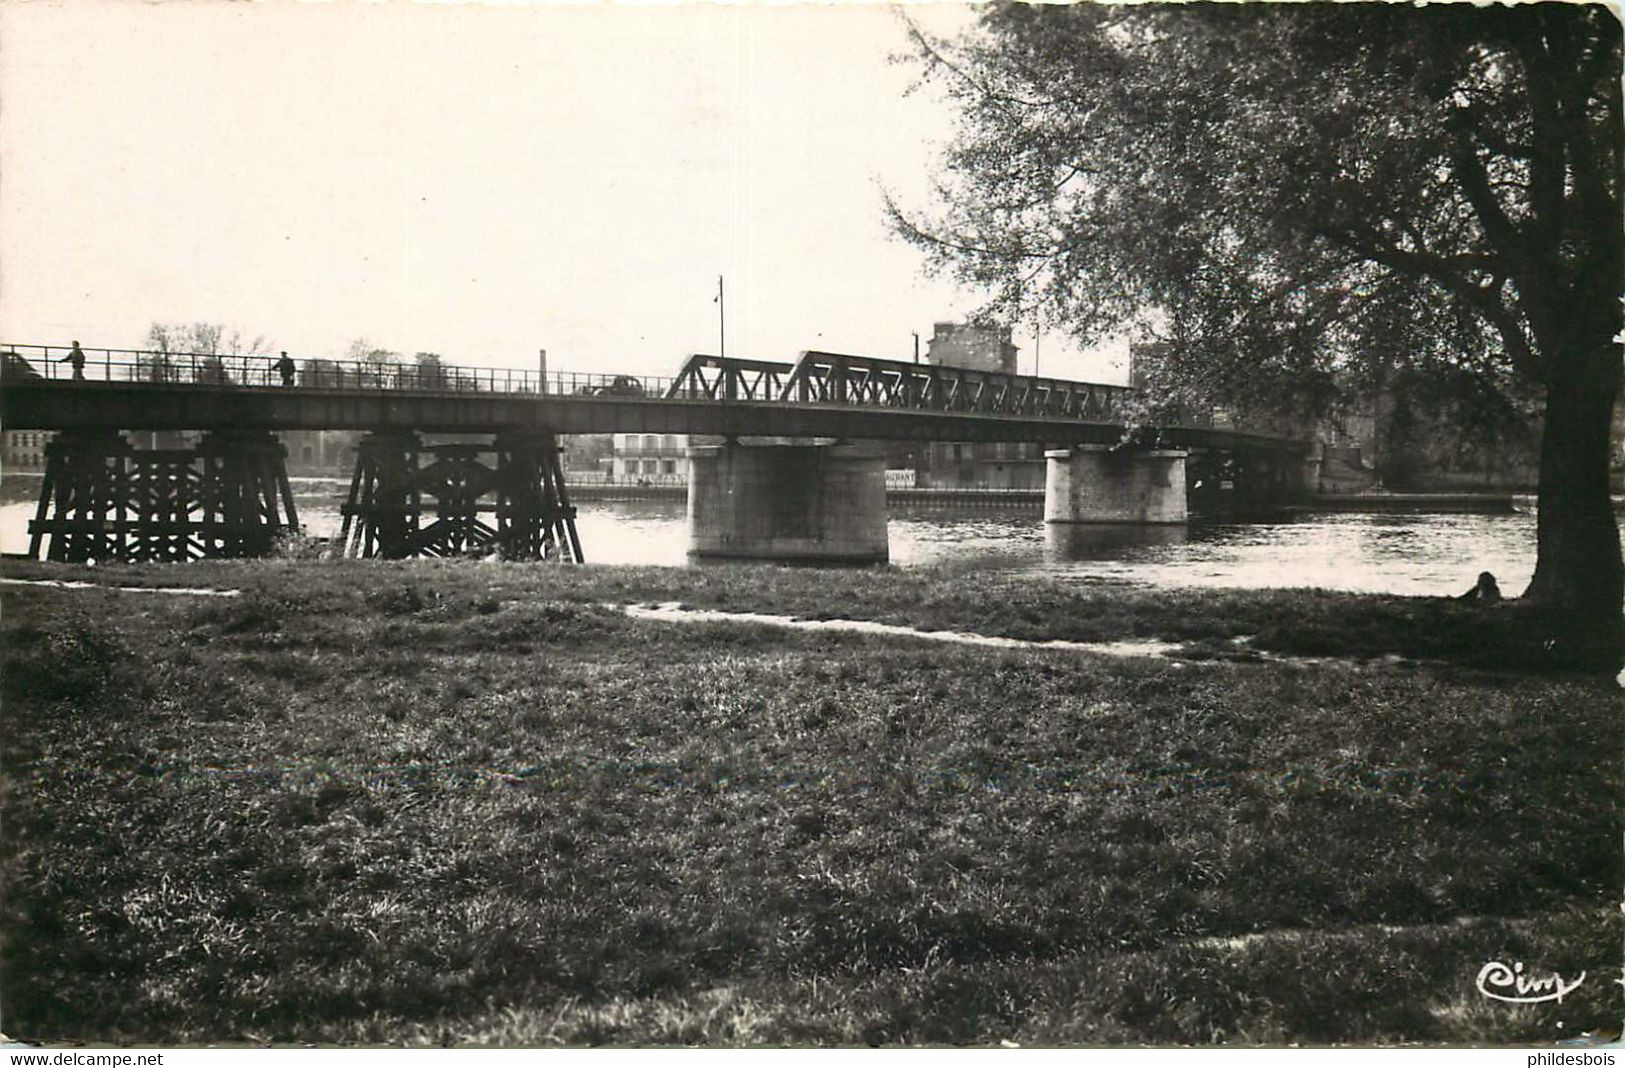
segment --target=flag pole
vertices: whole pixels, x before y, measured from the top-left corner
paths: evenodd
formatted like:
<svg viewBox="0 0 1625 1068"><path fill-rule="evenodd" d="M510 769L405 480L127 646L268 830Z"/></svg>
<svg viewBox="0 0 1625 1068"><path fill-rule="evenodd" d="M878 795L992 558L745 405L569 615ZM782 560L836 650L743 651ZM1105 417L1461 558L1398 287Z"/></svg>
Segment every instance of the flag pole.
<svg viewBox="0 0 1625 1068"><path fill-rule="evenodd" d="M719 306L719 357L726 358L725 321L724 280L720 273L718 279L718 292L716 300Z"/></svg>

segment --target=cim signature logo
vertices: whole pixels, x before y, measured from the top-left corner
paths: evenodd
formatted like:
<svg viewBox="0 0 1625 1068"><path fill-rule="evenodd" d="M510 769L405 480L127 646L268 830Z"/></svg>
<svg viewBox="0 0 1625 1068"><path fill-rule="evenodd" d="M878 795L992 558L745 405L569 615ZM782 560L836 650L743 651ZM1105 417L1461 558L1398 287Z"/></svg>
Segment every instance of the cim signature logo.
<svg viewBox="0 0 1625 1068"><path fill-rule="evenodd" d="M1562 976L1554 972L1539 979L1524 975L1524 964L1520 961L1510 966L1500 961L1490 961L1479 971L1476 982L1477 989L1485 997L1505 1002L1527 1004L1555 1001L1559 1002L1582 983L1587 975L1583 972L1571 982L1565 983Z"/></svg>

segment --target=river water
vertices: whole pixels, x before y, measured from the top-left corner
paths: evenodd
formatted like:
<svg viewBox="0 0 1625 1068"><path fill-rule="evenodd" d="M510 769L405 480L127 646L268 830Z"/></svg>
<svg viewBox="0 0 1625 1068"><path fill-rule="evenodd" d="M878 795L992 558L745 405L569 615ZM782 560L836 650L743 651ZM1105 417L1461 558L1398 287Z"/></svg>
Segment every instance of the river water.
<svg viewBox="0 0 1625 1068"><path fill-rule="evenodd" d="M1305 513L1284 521L1241 524L1192 523L1189 527L1143 528L1046 525L1037 509L997 511L894 507L888 520L892 566L948 565L967 569L1024 572L1066 580L1114 580L1157 585L1255 588L1314 587L1345 591L1429 595L1458 593L1470 586L1480 571L1492 571L1506 592L1519 593L1532 574L1535 556L1534 518L1527 515ZM687 565L686 505L680 500L632 502L579 502L577 523L587 561L596 564ZM0 552L24 552L39 478L9 475L0 489ZM301 521L312 535L333 536L340 527L338 507L348 482L328 479L294 479Z"/></svg>

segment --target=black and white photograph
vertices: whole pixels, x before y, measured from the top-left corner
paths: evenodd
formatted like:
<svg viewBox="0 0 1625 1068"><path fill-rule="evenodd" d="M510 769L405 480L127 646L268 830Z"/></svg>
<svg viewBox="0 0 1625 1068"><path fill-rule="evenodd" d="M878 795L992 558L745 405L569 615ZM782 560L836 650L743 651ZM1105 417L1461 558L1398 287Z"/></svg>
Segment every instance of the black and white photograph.
<svg viewBox="0 0 1625 1068"><path fill-rule="evenodd" d="M865 1050L1491 1050L1544 1066L1612 1065L1625 1021L1625 235L1621 9L1604 3L1160 2L413 2L409 0L0 0L0 1053L8 1063L163 1068L164 1058L49 1061L62 1050L187 1051L590 1049Z"/></svg>

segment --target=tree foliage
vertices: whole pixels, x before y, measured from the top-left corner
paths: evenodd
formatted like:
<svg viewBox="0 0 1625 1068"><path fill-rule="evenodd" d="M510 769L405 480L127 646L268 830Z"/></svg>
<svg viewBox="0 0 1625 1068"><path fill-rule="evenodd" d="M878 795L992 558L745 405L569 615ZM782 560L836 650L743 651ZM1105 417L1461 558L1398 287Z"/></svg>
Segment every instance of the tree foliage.
<svg viewBox="0 0 1625 1068"><path fill-rule="evenodd" d="M1160 344L1150 383L1160 395L1319 415L1350 389L1427 383L1441 398L1489 420L1544 400L1539 566L1531 591L1618 615L1623 590L1618 537L1607 496L1608 417L1619 388L1622 273L1620 23L1608 8L1554 3L1506 6L1350 4L996 5L985 8L977 29L954 43L915 34L925 79L940 82L962 109L960 130L943 163L936 214L921 218L892 203L895 227L964 281L987 286L1006 315L1038 308L1083 338L1126 328Z"/></svg>
<svg viewBox="0 0 1625 1068"><path fill-rule="evenodd" d="M263 335L247 336L239 329L226 327L217 323L199 322L190 324L153 321L149 328L147 343L153 351L165 354L261 355L269 353L269 342Z"/></svg>
<svg viewBox="0 0 1625 1068"><path fill-rule="evenodd" d="M141 377L156 381L168 380L176 375L174 356L205 357L197 372L197 381L224 384L234 381L221 356L265 355L269 350L269 343L264 335L247 336L239 329L226 327L219 323L198 322L189 324L152 321L146 340L150 352L138 358Z"/></svg>

